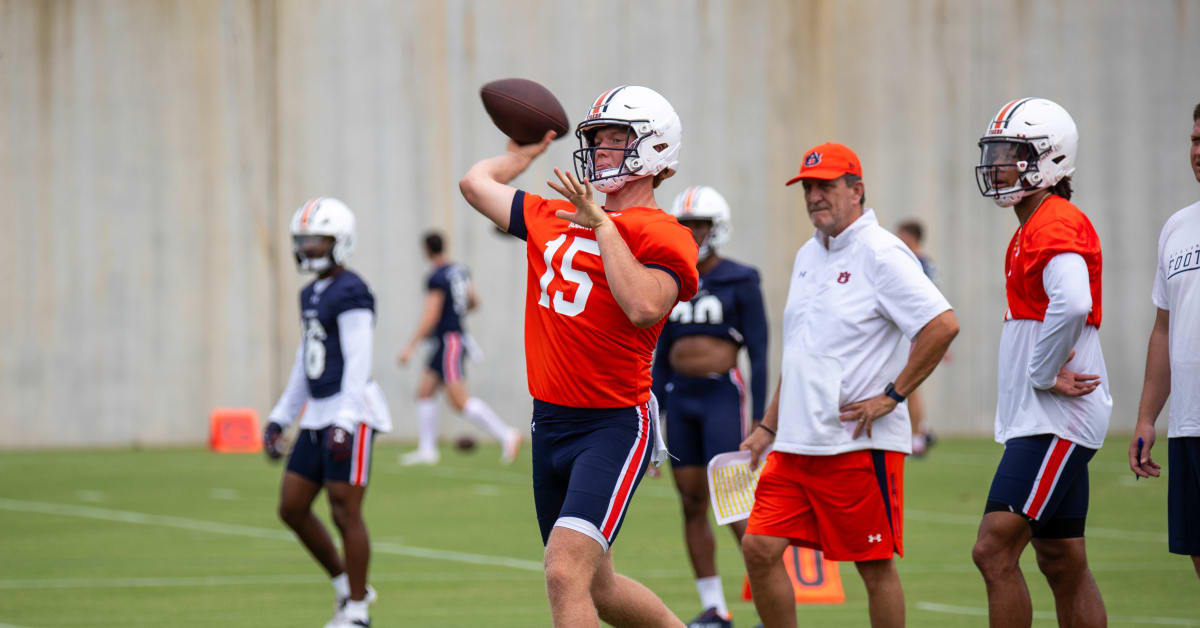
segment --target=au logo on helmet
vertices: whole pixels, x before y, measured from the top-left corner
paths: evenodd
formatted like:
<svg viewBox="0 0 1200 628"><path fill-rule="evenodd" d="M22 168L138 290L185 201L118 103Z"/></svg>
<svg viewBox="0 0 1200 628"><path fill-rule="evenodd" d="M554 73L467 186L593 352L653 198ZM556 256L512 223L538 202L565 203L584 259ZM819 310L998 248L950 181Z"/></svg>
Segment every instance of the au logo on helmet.
<svg viewBox="0 0 1200 628"><path fill-rule="evenodd" d="M812 167L817 165L821 162L823 155L819 152L812 152L806 157L803 165L806 167Z"/></svg>

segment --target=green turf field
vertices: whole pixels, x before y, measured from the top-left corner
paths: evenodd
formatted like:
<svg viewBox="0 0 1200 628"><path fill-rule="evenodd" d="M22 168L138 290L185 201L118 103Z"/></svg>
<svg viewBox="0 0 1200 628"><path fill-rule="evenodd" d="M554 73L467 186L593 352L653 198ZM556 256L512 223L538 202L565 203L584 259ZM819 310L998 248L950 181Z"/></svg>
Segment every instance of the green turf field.
<svg viewBox="0 0 1200 628"><path fill-rule="evenodd" d="M0 628L70 626L320 627L330 618L332 595L328 581L274 514L280 470L257 455L221 455L195 449L140 451L0 452L0 598ZM380 594L372 616L374 626L548 626L540 563L542 550L532 506L528 450L513 468L497 465L495 448L461 456L445 449L440 467L411 469L394 464L401 446L382 442L376 450L366 511L375 548L370 579ZM969 558L978 518L1000 447L983 439L942 441L927 460L908 461L904 557L899 564L906 592L909 626L986 626L984 586ZM1092 465L1089 555L1114 626L1200 626L1200 586L1188 559L1166 553L1165 480L1135 482L1125 463L1125 438L1112 437ZM700 610L682 543L678 503L667 476L642 482L615 548L616 569L649 585L686 621ZM800 607L801 626L867 626L864 591L852 565L842 564L847 603L835 606ZM743 570L730 536L721 529L719 561L738 626L748 628L758 621L752 605L739 600ZM1038 626L1054 626L1052 599L1028 552L1025 561Z"/></svg>

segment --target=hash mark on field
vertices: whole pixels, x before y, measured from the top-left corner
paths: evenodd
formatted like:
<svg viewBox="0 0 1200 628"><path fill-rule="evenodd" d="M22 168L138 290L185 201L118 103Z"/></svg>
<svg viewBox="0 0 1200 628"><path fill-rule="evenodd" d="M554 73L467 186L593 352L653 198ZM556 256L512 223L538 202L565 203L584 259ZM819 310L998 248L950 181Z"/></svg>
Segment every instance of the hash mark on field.
<svg viewBox="0 0 1200 628"><path fill-rule="evenodd" d="M294 541L294 535L287 531L164 515L158 515L85 506L24 501L0 498L0 509L16 512L25 512L76 517L126 523L182 529L220 534L289 541ZM543 570L543 562L506 557L409 546L386 542L373 544L372 551L405 556L472 564L496 566L539 572Z"/></svg>
<svg viewBox="0 0 1200 628"><path fill-rule="evenodd" d="M238 493L235 489L221 488L212 488L209 495L214 499L227 500L235 500L239 499Z"/></svg>
<svg viewBox="0 0 1200 628"><path fill-rule="evenodd" d="M94 490L80 490L76 492L77 499L84 502L96 503L104 501L105 497L103 492Z"/></svg>
<svg viewBox="0 0 1200 628"><path fill-rule="evenodd" d="M497 486L489 484L479 484L474 486L474 493L483 496L497 496L501 495L501 489Z"/></svg>

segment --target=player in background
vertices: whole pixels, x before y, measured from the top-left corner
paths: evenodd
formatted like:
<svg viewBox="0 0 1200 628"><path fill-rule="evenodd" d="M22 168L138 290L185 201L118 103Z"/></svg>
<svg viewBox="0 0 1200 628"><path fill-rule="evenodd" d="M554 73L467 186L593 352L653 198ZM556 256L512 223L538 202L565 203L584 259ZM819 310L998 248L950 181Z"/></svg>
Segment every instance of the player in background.
<svg viewBox="0 0 1200 628"><path fill-rule="evenodd" d="M995 439L1006 446L989 492L972 557L986 582L991 627L1031 626L1031 599L1019 565L1020 554L1032 542L1039 567L1052 589L1060 626L1089 627L1106 625L1106 613L1100 593L1088 566L1084 537L1089 495L1087 463L1102 445L1112 409L1100 339L1102 251L1099 237L1085 214L1070 201L1078 140L1076 125L1067 111L1055 103L1038 97L1011 100L993 117L979 142L982 157L976 173L980 191L1002 207L1012 207L1019 222L1005 256L1007 306L1000 341Z"/></svg>
<svg viewBox="0 0 1200 628"><path fill-rule="evenodd" d="M375 307L374 296L359 275L345 267L355 243L355 215L339 200L325 197L310 200L297 210L291 222L295 259L301 271L317 274L300 292L301 340L286 388L270 414L263 441L266 453L272 460L282 457L280 433L304 411L282 483L278 514L331 577L335 593L334 615L327 628L369 627L368 607L376 593L366 583L370 546L362 509L376 433L391 430L391 419L381 389L371 377ZM312 511L312 503L323 487L327 492L333 521L341 535L344 559L324 526Z"/></svg>
<svg viewBox="0 0 1200 628"><path fill-rule="evenodd" d="M507 185L547 148L554 134L548 131L540 144L520 146L510 142L508 152L474 164L459 183L466 201L500 228L526 241L528 266L525 317L525 343L529 390L534 399L532 430L534 499L545 551L546 587L555 627L598 627L600 619L612 625L683 626L660 599L646 587L613 571L611 550L631 499L650 460L660 461L665 454L657 424L657 408L651 394L651 356L666 316L677 302L695 295L697 249L689 231L656 205L653 189L676 169L682 128L674 109L661 95L645 87L623 86L607 90L597 99L575 131L581 147L574 154L579 176L554 169L557 180L547 185L569 200L549 199ZM606 195L603 208L592 199L592 187Z"/></svg>
<svg viewBox="0 0 1200 628"><path fill-rule="evenodd" d="M1168 548L1170 552L1190 556L1196 572L1200 577L1200 390L1196 387L1200 379L1200 331L1191 323L1200 317L1200 273L1188 272L1200 268L1200 201L1176 212L1166 222L1161 232L1158 245L1158 263L1151 298L1157 309L1155 323L1150 335L1143 386L1134 435L1129 446L1130 467L1140 477L1159 477L1161 467L1150 456L1156 438L1155 423L1169 395L1172 399L1168 430L1168 461L1170 468L1168 491ZM1200 182L1200 107L1194 107L1189 159L1196 180Z"/></svg>
<svg viewBox="0 0 1200 628"><path fill-rule="evenodd" d="M912 456L923 457L936 441L932 432L925 424L925 407L922 390L918 388L908 395L907 399L912 426ZM925 275L936 284L937 282L936 269L932 259L925 252L923 246L924 227L919 221L912 219L899 224L896 233L915 255Z"/></svg>
<svg viewBox="0 0 1200 628"><path fill-rule="evenodd" d="M426 282L426 292L422 313L413 337L397 358L400 365L406 365L419 345L427 338L431 346L430 359L420 378L417 389L418 449L400 456L403 465L435 464L440 460L437 448L438 424L438 406L434 396L439 386L444 386L448 398L458 412L501 444L501 461L507 465L515 461L521 442L521 432L503 422L485 402L469 395L464 370L465 355L470 352L473 342L466 333L463 320L467 312L477 308L479 301L466 266L450 262L445 253L443 236L437 232L428 232L423 239L424 251L433 268Z"/></svg>
<svg viewBox="0 0 1200 628"><path fill-rule="evenodd" d="M676 197L670 212L691 232L699 248L698 264L699 290L691 301L678 303L671 312L657 345L653 370L653 392L666 414L666 430L670 444L674 482L681 498L684 517L684 537L703 611L689 624L689 628L726 628L733 625L715 560L716 545L708 515L709 499L707 464L717 454L735 451L748 433L748 419L761 420L766 399L768 330L758 270L720 256L719 250L731 237L730 209L724 198L712 187L690 187ZM737 366L739 350L745 346L750 358L753 411L747 415L745 382ZM729 525L739 543L747 523L740 521Z"/></svg>

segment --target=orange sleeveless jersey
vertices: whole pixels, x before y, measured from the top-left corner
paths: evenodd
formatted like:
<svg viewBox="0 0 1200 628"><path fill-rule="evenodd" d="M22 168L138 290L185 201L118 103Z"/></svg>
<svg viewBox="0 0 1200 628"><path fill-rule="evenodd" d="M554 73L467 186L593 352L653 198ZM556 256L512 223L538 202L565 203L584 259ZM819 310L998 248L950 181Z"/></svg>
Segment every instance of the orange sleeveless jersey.
<svg viewBox="0 0 1200 628"><path fill-rule="evenodd" d="M578 408L622 408L646 403L650 397L652 355L666 317L648 329L636 328L611 294L593 231L554 216L557 210L574 211L568 200L550 200L518 190L514 199L514 215L519 205L523 214L528 264L525 322L525 342L529 392L537 400ZM609 214L635 258L645 266L662 268L677 276L680 286L677 300L688 301L697 293L697 247L690 231L661 209L636 207Z"/></svg>
<svg viewBox="0 0 1200 628"><path fill-rule="evenodd" d="M1049 260L1061 253L1078 253L1085 261L1088 269L1090 290L1093 306L1085 324L1099 327L1102 319L1101 290L1102 254L1099 237L1086 215L1074 205L1060 196L1051 194L1015 234L1008 247L1005 263L1007 304L1005 320L1022 319L1043 321L1049 301L1042 282L1042 273Z"/></svg>

